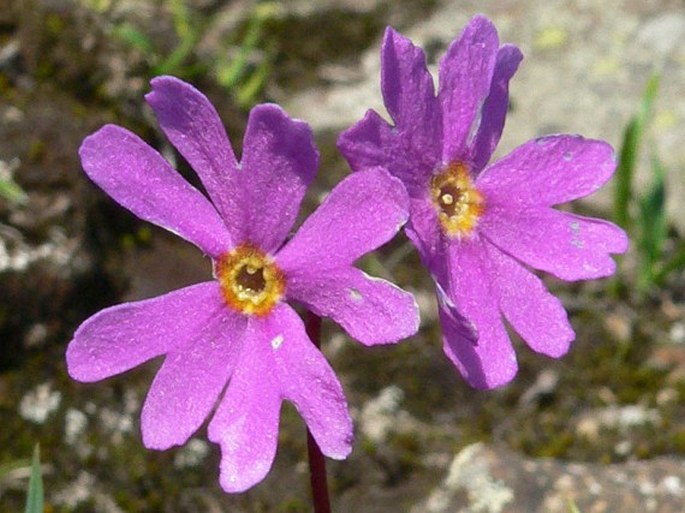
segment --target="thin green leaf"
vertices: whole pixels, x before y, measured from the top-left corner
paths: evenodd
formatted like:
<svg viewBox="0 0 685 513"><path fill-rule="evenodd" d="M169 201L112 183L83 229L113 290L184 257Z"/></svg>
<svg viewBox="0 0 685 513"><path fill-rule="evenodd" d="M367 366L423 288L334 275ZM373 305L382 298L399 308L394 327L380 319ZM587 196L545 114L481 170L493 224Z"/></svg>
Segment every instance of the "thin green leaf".
<svg viewBox="0 0 685 513"><path fill-rule="evenodd" d="M652 284L656 271L656 267L662 258L664 247L667 237L666 199L665 172L663 165L657 157L653 156L652 161L653 177L648 191L639 201L639 225L638 244L640 263L640 281L643 289Z"/></svg>
<svg viewBox="0 0 685 513"><path fill-rule="evenodd" d="M271 72L271 62L265 59L248 79L239 89L236 97L238 105L243 108L248 109L253 106L259 93L263 88L266 81Z"/></svg>
<svg viewBox="0 0 685 513"><path fill-rule="evenodd" d="M39 445L37 444L34 449L29 485L26 504L25 513L44 513L44 497L42 477L40 465L40 456Z"/></svg>
<svg viewBox="0 0 685 513"><path fill-rule="evenodd" d="M638 111L631 119L624 131L615 178L614 213L615 222L628 229L631 222L629 207L633 195L632 186L635 166L637 161L639 149L646 125L650 117L660 80L660 75L655 73L649 79Z"/></svg>
<svg viewBox="0 0 685 513"><path fill-rule="evenodd" d="M674 272L680 271L685 269L685 241L682 241L680 245L676 250L673 257L666 261L655 275L653 278L653 283L658 286L663 285L669 275Z"/></svg>
<svg viewBox="0 0 685 513"><path fill-rule="evenodd" d="M149 58L156 59L156 51L151 40L131 24L127 23L121 23L123 24L116 25L113 30L113 35L118 38L131 47L140 51Z"/></svg>

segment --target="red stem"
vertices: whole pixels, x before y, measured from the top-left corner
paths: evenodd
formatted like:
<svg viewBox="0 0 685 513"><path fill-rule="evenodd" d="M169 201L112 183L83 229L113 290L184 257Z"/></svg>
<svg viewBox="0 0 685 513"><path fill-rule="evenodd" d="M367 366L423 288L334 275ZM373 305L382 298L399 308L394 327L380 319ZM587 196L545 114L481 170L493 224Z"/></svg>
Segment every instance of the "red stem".
<svg viewBox="0 0 685 513"><path fill-rule="evenodd" d="M325 459L318 445L314 439L308 428L307 430L307 441L310 472L310 479L314 509L314 513L331 513L331 509L328 491L326 468ZM316 347L320 349L321 327L321 318L311 312L307 312L305 323L307 333Z"/></svg>

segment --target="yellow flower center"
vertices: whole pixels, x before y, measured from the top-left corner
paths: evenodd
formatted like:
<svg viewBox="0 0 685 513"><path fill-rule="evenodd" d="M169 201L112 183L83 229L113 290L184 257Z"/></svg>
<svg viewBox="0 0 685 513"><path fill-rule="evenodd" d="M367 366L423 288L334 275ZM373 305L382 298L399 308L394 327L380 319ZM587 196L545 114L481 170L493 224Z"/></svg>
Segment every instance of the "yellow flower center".
<svg viewBox="0 0 685 513"><path fill-rule="evenodd" d="M473 232L484 209L484 199L481 193L474 187L466 165L460 162L451 163L441 172L433 177L431 184L431 193L443 231L449 237L460 239L469 235Z"/></svg>
<svg viewBox="0 0 685 513"><path fill-rule="evenodd" d="M223 297L227 304L234 309L245 314L263 316L270 312L283 295L285 288L285 277L270 257L257 248L249 244L242 244L219 258L215 266L216 274L220 283Z"/></svg>

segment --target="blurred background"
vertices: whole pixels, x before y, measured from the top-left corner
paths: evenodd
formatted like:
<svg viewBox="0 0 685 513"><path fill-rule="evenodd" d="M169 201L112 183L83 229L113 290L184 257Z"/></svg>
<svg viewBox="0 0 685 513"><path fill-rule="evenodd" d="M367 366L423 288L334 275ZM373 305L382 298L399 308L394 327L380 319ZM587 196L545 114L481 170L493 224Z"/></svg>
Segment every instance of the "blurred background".
<svg viewBox="0 0 685 513"><path fill-rule="evenodd" d="M511 109L497 156L538 135L561 132L608 140L621 156L616 178L595 196L565 208L614 220L628 230L632 244L614 279L572 284L544 278L566 306L578 336L568 356L557 361L533 354L515 337L521 370L513 384L493 392L474 391L464 383L443 354L432 282L402 235L360 264L371 273L389 278L416 294L423 312L420 334L394 347L363 349L325 321L324 349L343 382L355 422L357 438L352 456L346 462L328 462L334 511L487 512L569 512L637 511L682 512L685 501L685 3L681 0L535 1L382 0L256 1L184 0L0 0L0 511L23 510L33 447L40 442L47 512L310 512L304 425L290 405L284 406L277 460L266 480L245 494L228 496L218 486L218 447L207 442L204 428L184 447L163 452L144 450L139 431L140 407L159 360L99 384L73 383L65 373L64 350L78 324L101 308L124 301L151 297L211 277L210 263L194 247L132 216L90 183L81 169L76 150L84 137L109 121L128 127L158 149L195 185L199 180L163 138L144 99L150 77L168 73L190 81L208 95L220 113L235 147L239 149L249 108L258 102L273 101L313 126L323 161L302 213L311 212L325 192L350 171L334 147L337 134L361 118L368 107L384 113L379 83L379 48L383 30L390 24L426 49L431 68L472 15L481 11L495 22L503 42L517 43L526 57L511 83Z"/></svg>

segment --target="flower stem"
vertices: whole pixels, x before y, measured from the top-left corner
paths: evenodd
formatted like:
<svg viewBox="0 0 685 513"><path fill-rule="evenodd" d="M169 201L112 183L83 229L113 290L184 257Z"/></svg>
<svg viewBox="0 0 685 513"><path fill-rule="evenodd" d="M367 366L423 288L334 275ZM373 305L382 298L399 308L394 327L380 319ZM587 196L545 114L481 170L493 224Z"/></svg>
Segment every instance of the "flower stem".
<svg viewBox="0 0 685 513"><path fill-rule="evenodd" d="M310 472L310 479L314 509L314 513L330 513L331 509L328 490L325 459L318 445L308 428L307 430L307 441ZM316 347L320 349L321 325L321 318L313 313L307 312L305 323L307 333Z"/></svg>

